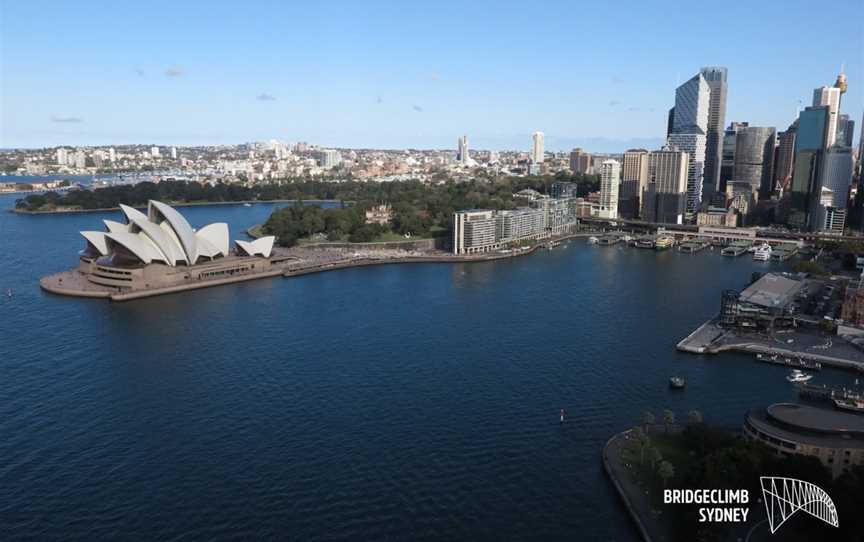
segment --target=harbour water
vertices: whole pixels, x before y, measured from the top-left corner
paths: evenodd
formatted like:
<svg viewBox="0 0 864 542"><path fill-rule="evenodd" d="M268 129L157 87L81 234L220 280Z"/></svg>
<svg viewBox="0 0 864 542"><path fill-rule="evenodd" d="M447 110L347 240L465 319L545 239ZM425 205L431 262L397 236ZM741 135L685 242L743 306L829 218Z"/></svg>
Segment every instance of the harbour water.
<svg viewBox="0 0 864 542"><path fill-rule="evenodd" d="M514 260L474 264L421 264L352 269L288 279L265 280L125 303L63 298L39 291L38 277L74 267L82 229L100 229L101 218L119 219L119 213L29 216L7 213L15 197L0 197L0 290L14 292L0 301L0 528L4 540L279 539L314 540L637 540L637 534L602 471L599 452L610 435L634 424L643 410L671 408L681 417L698 408L710 423L739 427L748 408L797 398L782 369L742 355L698 356L676 352L674 344L717 311L722 288L742 288L755 270L779 269L780 264L721 257L717 250L690 254L592 246L581 240ZM194 227L220 220L229 222L233 239L269 215L272 204L182 208ZM825 369L812 382L850 385L853 376ZM686 377L686 391L669 391L668 380L673 373ZM566 424L558 424L560 408L570 413Z"/></svg>

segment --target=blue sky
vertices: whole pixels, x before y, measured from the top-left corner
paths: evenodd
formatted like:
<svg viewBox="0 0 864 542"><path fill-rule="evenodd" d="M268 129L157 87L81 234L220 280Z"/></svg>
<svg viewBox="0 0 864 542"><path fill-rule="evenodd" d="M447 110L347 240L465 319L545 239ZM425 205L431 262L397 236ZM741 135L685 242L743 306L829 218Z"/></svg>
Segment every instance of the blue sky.
<svg viewBox="0 0 864 542"><path fill-rule="evenodd" d="M390 148L451 148L460 134L468 134L472 148L528 149L532 130L545 131L548 150L564 150L577 145L598 151L620 150L633 145L657 146L665 133L666 111L673 103L675 86L707 64L729 67L728 119L784 128L793 120L798 102L809 105L814 87L832 83L844 61L850 89L841 108L860 125L864 100L864 8L861 0L832 1L830 11L811 1L685 2L415 2L53 2L0 0L0 147L141 143L170 145L236 143L273 138L332 146Z"/></svg>

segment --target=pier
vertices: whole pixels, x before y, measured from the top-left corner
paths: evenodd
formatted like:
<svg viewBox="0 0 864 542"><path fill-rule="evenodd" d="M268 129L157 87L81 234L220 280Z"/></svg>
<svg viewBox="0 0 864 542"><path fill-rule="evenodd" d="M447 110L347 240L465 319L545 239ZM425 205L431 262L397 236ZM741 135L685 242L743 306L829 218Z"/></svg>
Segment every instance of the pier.
<svg viewBox="0 0 864 542"><path fill-rule="evenodd" d="M753 245L746 241L735 241L730 245L724 248L720 252L722 256L733 257L738 257L748 252L748 249Z"/></svg>
<svg viewBox="0 0 864 542"><path fill-rule="evenodd" d="M698 252L708 247L710 243L704 240L699 239L683 241L678 247L678 252L693 253Z"/></svg>

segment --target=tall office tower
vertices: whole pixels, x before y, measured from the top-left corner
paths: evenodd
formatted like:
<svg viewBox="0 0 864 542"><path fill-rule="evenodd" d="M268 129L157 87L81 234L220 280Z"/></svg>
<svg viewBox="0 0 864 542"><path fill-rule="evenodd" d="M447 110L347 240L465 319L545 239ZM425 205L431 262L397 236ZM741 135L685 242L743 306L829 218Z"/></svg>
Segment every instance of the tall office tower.
<svg viewBox="0 0 864 542"><path fill-rule="evenodd" d="M852 179L854 165L851 147L834 146L826 151L822 173L822 189L830 191L830 199L820 201L820 219L815 229L842 234L845 224L848 197Z"/></svg>
<svg viewBox="0 0 864 542"><path fill-rule="evenodd" d="M738 131L750 125L746 122L731 122L729 126L724 133L721 155L720 180L718 191L721 195L725 193L725 187L727 182L733 180L735 155L735 151Z"/></svg>
<svg viewBox="0 0 864 542"><path fill-rule="evenodd" d="M67 149L61 147L57 149L56 154L56 160L58 165L66 165L68 162L68 154Z"/></svg>
<svg viewBox="0 0 864 542"><path fill-rule="evenodd" d="M708 121L706 135L706 153L704 179L703 197L710 199L713 193L719 189L722 146L723 141L726 109L727 87L727 68L714 66L701 68L700 73L708 84L710 92Z"/></svg>
<svg viewBox="0 0 864 542"><path fill-rule="evenodd" d="M673 146L689 155L686 197L685 206L685 214L689 217L695 216L700 204L702 195L701 193L704 168L704 160L706 144L706 138L705 134L685 133L672 133L667 139L667 145Z"/></svg>
<svg viewBox="0 0 864 542"><path fill-rule="evenodd" d="M464 135L458 139L457 161L463 164L466 164L468 159L468 140L467 135Z"/></svg>
<svg viewBox="0 0 864 542"><path fill-rule="evenodd" d="M733 177L735 181L749 183L753 191L759 191L761 198L768 198L773 190L773 168L776 133L775 128L759 127L752 127L748 126L740 129L737 133Z"/></svg>
<svg viewBox="0 0 864 542"><path fill-rule="evenodd" d="M532 140L533 144L532 148L531 159L532 163L537 164L541 164L544 160L544 133L539 131L532 133Z"/></svg>
<svg viewBox="0 0 864 542"><path fill-rule="evenodd" d="M817 221L816 211L821 197L821 170L830 124L830 108L826 106L806 107L799 115L795 146L795 158L791 186L790 209L788 224L793 227L803 229L811 229Z"/></svg>
<svg viewBox="0 0 864 542"><path fill-rule="evenodd" d="M687 198L685 211L688 216L695 216L701 202L704 176L710 99L710 88L701 73L696 75L677 88L671 134L667 138L667 144L677 147L681 150L690 154L688 177Z"/></svg>
<svg viewBox="0 0 864 542"><path fill-rule="evenodd" d="M153 146L151 150L151 156L154 158L159 158L160 156L160 150L158 146Z"/></svg>
<svg viewBox="0 0 864 542"><path fill-rule="evenodd" d="M584 151L580 148L576 148L571 151L570 156L570 170L575 174L587 174L591 167L591 154Z"/></svg>
<svg viewBox="0 0 864 542"><path fill-rule="evenodd" d="M600 201L599 218L605 218L614 219L618 217L617 212L620 177L620 163L615 160L604 160L601 166Z"/></svg>
<svg viewBox="0 0 864 542"><path fill-rule="evenodd" d="M645 190L642 195L642 206L641 213L642 219L650 222L683 224L689 165L689 154L667 145L658 151L652 151L648 158L648 182Z"/></svg>
<svg viewBox="0 0 864 542"><path fill-rule="evenodd" d="M621 188L619 194L618 214L623 218L635 218L639 215L641 197L648 184L648 172L649 152L644 149L632 149L625 152L623 156Z"/></svg>
<svg viewBox="0 0 864 542"><path fill-rule="evenodd" d="M840 114L838 118L837 139L836 144L841 146L852 147L853 145L855 123L845 114Z"/></svg>
<svg viewBox="0 0 864 542"><path fill-rule="evenodd" d="M115 149L113 147L109 148L108 153L109 161L113 163L116 159L116 153Z"/></svg>
<svg viewBox="0 0 864 542"><path fill-rule="evenodd" d="M177 151L176 147L172 146L171 149L171 158L175 160L177 159Z"/></svg>
<svg viewBox="0 0 864 542"><path fill-rule="evenodd" d="M774 171L774 185L776 190L781 190L786 193L790 188L794 162L796 134L798 125L796 120L787 130L779 133L778 136L779 141L776 156Z"/></svg>
<svg viewBox="0 0 864 542"><path fill-rule="evenodd" d="M836 141L837 135L838 118L840 105L841 88L824 86L814 90L813 106L827 106L829 115L825 146L830 147L834 145Z"/></svg>
<svg viewBox="0 0 864 542"><path fill-rule="evenodd" d="M667 116L667 125L666 134L667 138L671 133L673 133L674 128L675 107L669 109Z"/></svg>

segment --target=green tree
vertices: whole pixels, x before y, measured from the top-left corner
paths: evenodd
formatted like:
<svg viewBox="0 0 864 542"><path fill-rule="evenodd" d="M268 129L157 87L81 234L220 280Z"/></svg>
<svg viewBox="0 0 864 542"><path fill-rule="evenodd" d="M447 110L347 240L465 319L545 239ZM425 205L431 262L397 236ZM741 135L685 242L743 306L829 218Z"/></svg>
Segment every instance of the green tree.
<svg viewBox="0 0 864 542"><path fill-rule="evenodd" d="M650 426L656 424L656 418L653 412L647 410L642 412L641 421L646 432Z"/></svg>
<svg viewBox="0 0 864 542"><path fill-rule="evenodd" d="M672 464L668 461L664 461L666 460L660 462L657 468L657 471L663 482L664 487L666 487L668 480L672 478L675 474L675 470Z"/></svg>
<svg viewBox="0 0 864 542"><path fill-rule="evenodd" d="M675 415L673 411L667 409L663 411L663 417L665 428L665 432L668 433L670 426L675 425Z"/></svg>

